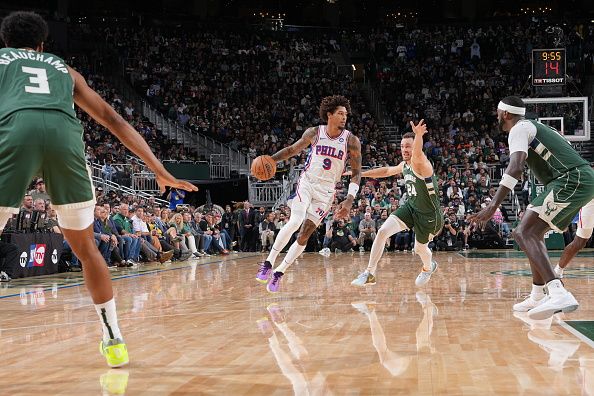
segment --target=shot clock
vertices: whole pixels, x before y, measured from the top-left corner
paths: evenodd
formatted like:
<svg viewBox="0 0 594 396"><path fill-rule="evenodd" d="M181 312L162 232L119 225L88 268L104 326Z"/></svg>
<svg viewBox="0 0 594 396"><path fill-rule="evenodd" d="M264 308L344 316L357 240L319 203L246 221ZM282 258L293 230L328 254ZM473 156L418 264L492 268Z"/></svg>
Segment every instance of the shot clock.
<svg viewBox="0 0 594 396"><path fill-rule="evenodd" d="M534 49L532 52L532 86L541 86L566 85L566 54L565 49Z"/></svg>

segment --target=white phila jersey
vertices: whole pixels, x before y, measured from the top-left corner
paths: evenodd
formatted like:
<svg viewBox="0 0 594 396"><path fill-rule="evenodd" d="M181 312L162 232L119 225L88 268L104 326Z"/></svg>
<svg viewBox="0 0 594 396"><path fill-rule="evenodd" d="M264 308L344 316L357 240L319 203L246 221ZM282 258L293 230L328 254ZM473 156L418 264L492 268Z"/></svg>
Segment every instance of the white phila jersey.
<svg viewBox="0 0 594 396"><path fill-rule="evenodd" d="M334 189L335 185L340 179L345 170L348 153L347 145L350 131L344 129L339 137L332 138L327 135L327 125L320 125L317 129L317 136L312 145L301 178L306 180L312 184Z"/></svg>

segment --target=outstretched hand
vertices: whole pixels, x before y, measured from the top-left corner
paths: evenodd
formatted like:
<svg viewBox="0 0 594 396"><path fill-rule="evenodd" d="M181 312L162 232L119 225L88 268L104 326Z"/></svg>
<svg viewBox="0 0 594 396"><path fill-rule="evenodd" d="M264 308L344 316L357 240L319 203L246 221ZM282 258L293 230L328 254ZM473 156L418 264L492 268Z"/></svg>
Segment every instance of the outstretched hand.
<svg viewBox="0 0 594 396"><path fill-rule="evenodd" d="M426 132L427 134L427 127L425 123L424 124L424 119L421 119L417 125L415 125L413 121L410 121L410 124L415 135L416 136L420 136L422 137Z"/></svg>
<svg viewBox="0 0 594 396"><path fill-rule="evenodd" d="M167 186L178 189L187 191L189 192L194 191L198 191L198 187L188 182L183 180L179 180L172 176L169 172L165 172L164 174L156 176L156 180L159 186L160 192L163 193L165 192Z"/></svg>
<svg viewBox="0 0 594 396"><path fill-rule="evenodd" d="M493 216L497 208L493 208L490 204L477 213L469 217L470 222L475 222L479 225L481 229L484 229L485 225Z"/></svg>

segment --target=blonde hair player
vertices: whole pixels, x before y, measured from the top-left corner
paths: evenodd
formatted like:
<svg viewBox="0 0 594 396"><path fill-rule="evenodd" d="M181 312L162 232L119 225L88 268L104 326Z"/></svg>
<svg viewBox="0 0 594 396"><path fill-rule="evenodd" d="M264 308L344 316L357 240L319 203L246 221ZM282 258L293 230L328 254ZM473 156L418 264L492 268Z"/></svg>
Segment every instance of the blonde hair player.
<svg viewBox="0 0 594 396"><path fill-rule="evenodd" d="M350 103L345 97L336 95L323 98L319 111L321 120L327 121L327 125L308 128L299 140L292 145L281 150L271 157L276 161L283 161L296 155L309 146L310 150L303 173L300 177L291 205L291 215L287 224L282 227L266 260L262 263L255 279L262 283L267 283L267 290L272 293L278 292L283 274L304 250L308 239L329 212L334 199L336 183L340 180L348 158L352 169L352 174L347 197L340 204L335 216L337 218L345 218L349 213L359 188L361 173L361 145L359 139L346 129L347 116L350 112ZM292 244L279 267L274 268L277 257L299 227L301 227L296 241Z"/></svg>
<svg viewBox="0 0 594 396"><path fill-rule="evenodd" d="M432 253L428 246L429 241L442 230L444 221L441 213L438 192L438 183L432 165L423 152L423 135L428 131L423 119L417 125L410 123L414 133L409 132L403 135L401 142L402 155L404 160L396 166L379 168L363 172L362 177L385 178L403 173L408 199L405 204L392 213L379 230L373 243L367 269L352 281L352 285L359 286L374 285L376 281L376 276L377 265L382 255L385 244L389 237L403 230L414 229L415 233L415 251L422 260L423 266L414 283L418 286L422 286L428 283L432 275L439 265L432 259Z"/></svg>

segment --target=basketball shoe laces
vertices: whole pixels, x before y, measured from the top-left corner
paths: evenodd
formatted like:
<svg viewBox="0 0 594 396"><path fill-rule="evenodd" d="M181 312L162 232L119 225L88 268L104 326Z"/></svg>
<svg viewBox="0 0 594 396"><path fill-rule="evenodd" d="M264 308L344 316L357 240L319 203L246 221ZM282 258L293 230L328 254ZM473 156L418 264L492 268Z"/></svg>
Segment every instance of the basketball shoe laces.
<svg viewBox="0 0 594 396"><path fill-rule="evenodd" d="M282 276L284 274L276 272L273 275L273 279L271 281L271 285L275 286L278 282Z"/></svg>
<svg viewBox="0 0 594 396"><path fill-rule="evenodd" d="M263 275L271 268L266 265L266 262L261 263L260 271L259 269L261 275Z"/></svg>

